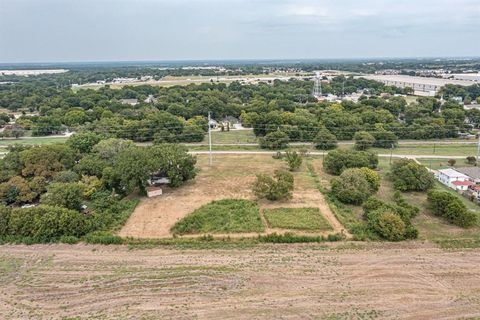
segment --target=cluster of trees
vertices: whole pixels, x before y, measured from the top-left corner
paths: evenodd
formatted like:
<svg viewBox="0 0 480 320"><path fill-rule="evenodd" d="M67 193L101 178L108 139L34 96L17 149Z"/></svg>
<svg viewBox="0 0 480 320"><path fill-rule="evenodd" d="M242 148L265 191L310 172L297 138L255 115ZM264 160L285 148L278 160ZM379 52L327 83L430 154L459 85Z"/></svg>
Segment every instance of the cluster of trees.
<svg viewBox="0 0 480 320"><path fill-rule="evenodd" d="M367 225L368 230L383 239L390 241L399 241L407 239L414 239L418 237L418 231L413 225L411 220L418 214L419 210L417 207L407 204L406 202L399 192L394 193L394 203L387 203L371 196L363 205L364 215Z"/></svg>
<svg viewBox="0 0 480 320"><path fill-rule="evenodd" d="M404 191L425 191L433 187L434 183L434 177L432 173L428 171L426 167L420 164L413 160L405 159L395 160L391 167L390 175L393 182L394 186L397 190Z"/></svg>
<svg viewBox="0 0 480 320"><path fill-rule="evenodd" d="M427 197L430 210L436 215L440 216L444 218L450 222L456 225L463 227L470 227L476 224L478 219L476 214L472 212L467 210L466 206L460 198L446 191L435 191L433 190L428 193L428 197Z"/></svg>
<svg viewBox="0 0 480 320"><path fill-rule="evenodd" d="M122 198L137 189L143 192L152 175L168 177L171 186L176 187L195 177L196 173L195 165L196 159L187 153L184 147L171 144L160 144L147 147L138 147L132 141L113 138L102 140L93 133L74 134L65 144L40 146L36 147L14 146L0 163L0 202L5 216L1 220L2 228L6 230L0 237L14 235L32 237L39 241L58 239L57 235L75 236L108 227L124 218L123 212L129 205L129 201ZM52 223L52 228L60 228L50 235L37 226ZM38 205L33 208L17 208L26 204ZM60 230L71 230L73 225L79 227L73 231L64 233ZM24 228L25 233L17 233L18 228ZM50 222L59 217L61 222ZM45 216L46 211L53 212ZM69 221L70 217L76 221ZM38 237L38 232L43 236Z"/></svg>
<svg viewBox="0 0 480 320"><path fill-rule="evenodd" d="M326 155L323 162L323 167L326 172L330 174L336 175L340 175L345 169L352 168L360 168L364 167L372 169L376 168L378 164L378 156L374 153L366 151L344 150L333 150Z"/></svg>

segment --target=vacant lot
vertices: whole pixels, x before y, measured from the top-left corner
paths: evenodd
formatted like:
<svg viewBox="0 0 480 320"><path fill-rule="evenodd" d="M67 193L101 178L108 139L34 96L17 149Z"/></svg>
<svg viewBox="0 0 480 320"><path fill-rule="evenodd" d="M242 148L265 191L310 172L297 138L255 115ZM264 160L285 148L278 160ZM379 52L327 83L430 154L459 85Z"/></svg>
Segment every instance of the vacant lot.
<svg viewBox="0 0 480 320"><path fill-rule="evenodd" d="M162 249L130 250L123 246L50 245L16 246L0 246L0 319L263 319L441 319L478 318L480 313L480 250L446 251L428 244L412 242L398 244L380 244L288 245L263 245L248 249L220 250L186 250Z"/></svg>
<svg viewBox="0 0 480 320"><path fill-rule="evenodd" d="M254 200L251 190L251 185L254 181L257 173L271 173L278 168L287 168L284 161L272 159L271 155L215 155L213 165L208 167L208 157L201 154L198 158L198 165L200 171L196 179L181 188L165 190L165 194L157 198L142 199L126 224L119 233L119 236L139 238L163 238L172 236L170 229L177 221L204 205L214 200L229 199L243 199ZM260 209L268 209L281 207L290 208L316 207L329 222L333 230L322 234L341 232L344 228L336 219L326 203L322 194L318 191L312 178L303 165L300 171L294 173L295 183L295 189L292 200L275 202L263 201L259 202ZM283 233L289 231L272 228L266 228L265 233L276 232ZM256 236L256 234L240 234L240 236Z"/></svg>

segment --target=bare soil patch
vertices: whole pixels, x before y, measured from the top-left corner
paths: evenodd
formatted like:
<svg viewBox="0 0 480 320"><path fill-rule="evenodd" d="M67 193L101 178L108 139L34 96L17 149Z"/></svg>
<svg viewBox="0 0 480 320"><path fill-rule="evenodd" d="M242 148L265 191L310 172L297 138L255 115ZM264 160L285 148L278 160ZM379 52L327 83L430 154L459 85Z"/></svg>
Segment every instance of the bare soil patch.
<svg viewBox="0 0 480 320"><path fill-rule="evenodd" d="M184 250L162 249L130 250L124 246L51 245L15 246L0 246L0 319L62 319L80 317L85 319L261 319L430 319L477 318L480 313L480 250L446 251L427 243L410 242L397 244L387 243L340 243L328 245L263 245L248 249L220 250Z"/></svg>

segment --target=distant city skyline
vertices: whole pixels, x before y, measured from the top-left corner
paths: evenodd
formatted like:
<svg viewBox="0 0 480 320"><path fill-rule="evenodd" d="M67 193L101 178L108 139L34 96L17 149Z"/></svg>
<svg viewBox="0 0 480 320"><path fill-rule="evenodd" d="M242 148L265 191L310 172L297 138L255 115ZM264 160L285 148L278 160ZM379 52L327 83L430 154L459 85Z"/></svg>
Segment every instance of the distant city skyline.
<svg viewBox="0 0 480 320"><path fill-rule="evenodd" d="M121 61L146 61L290 59L354 59L434 57L470 57L479 56L480 2L475 0L406 0L402 1L388 0L341 1L309 0L126 0L0 0L0 63L44 62Z"/></svg>

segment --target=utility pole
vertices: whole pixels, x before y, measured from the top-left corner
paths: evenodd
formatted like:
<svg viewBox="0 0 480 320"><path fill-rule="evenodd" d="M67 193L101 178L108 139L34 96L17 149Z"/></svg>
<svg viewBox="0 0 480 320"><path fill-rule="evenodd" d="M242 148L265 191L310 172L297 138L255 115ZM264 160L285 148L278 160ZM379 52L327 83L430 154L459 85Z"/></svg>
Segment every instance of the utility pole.
<svg viewBox="0 0 480 320"><path fill-rule="evenodd" d="M391 144L391 152L389 162L390 165L392 162L392 158L393 154L394 144Z"/></svg>
<svg viewBox="0 0 480 320"><path fill-rule="evenodd" d="M209 150L209 164L211 167L212 163L212 148L211 131L211 114L212 113L208 112L208 132Z"/></svg>
<svg viewBox="0 0 480 320"><path fill-rule="evenodd" d="M477 165L478 165L480 158L480 134L479 137L477 148Z"/></svg>

